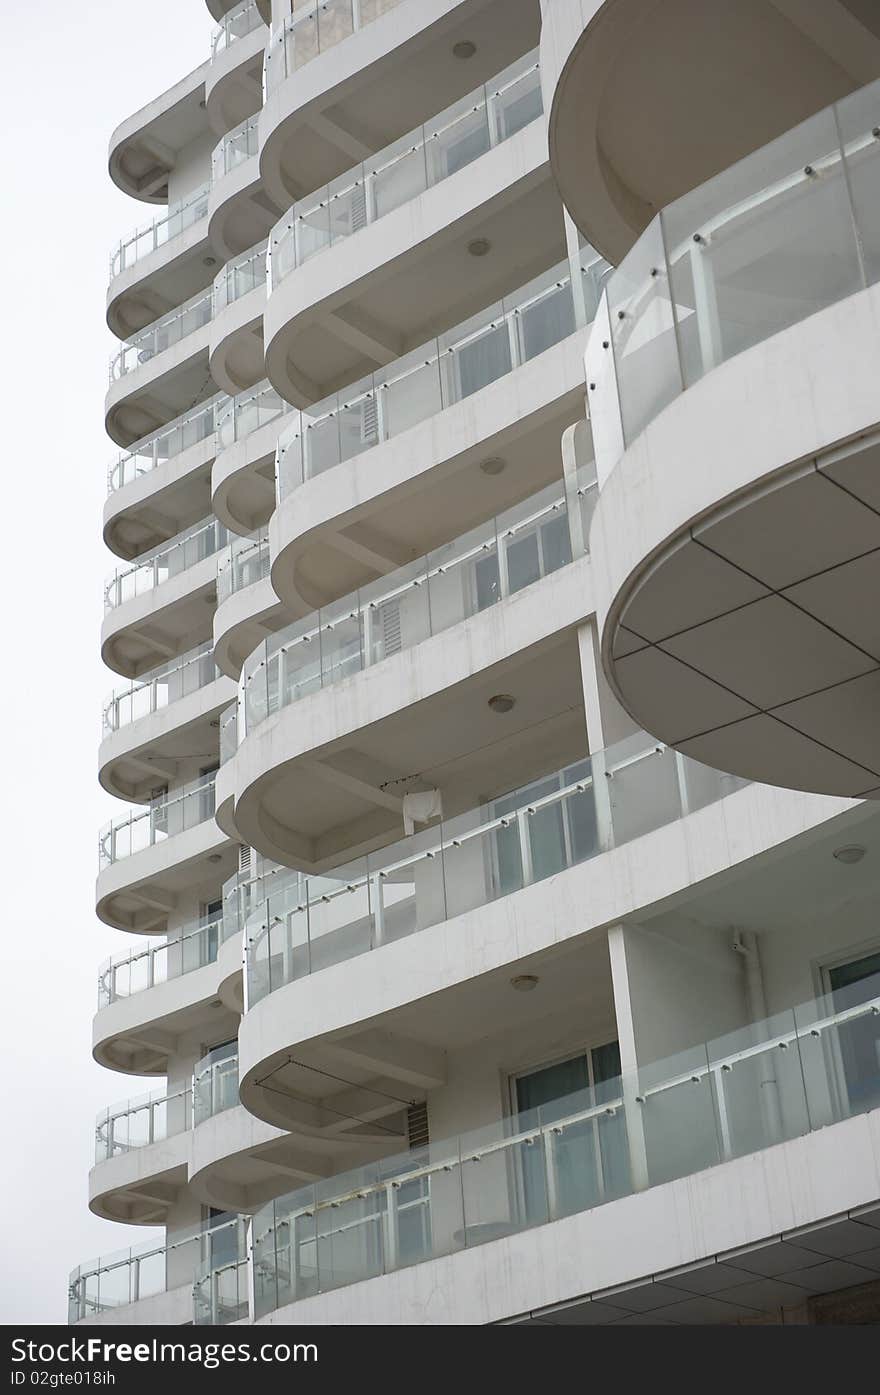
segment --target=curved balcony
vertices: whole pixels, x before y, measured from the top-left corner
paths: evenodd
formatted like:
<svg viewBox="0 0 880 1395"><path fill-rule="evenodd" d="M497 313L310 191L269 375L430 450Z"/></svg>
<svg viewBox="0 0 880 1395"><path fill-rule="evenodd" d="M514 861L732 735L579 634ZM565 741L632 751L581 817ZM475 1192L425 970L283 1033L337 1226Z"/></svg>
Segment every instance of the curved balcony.
<svg viewBox="0 0 880 1395"><path fill-rule="evenodd" d="M111 384L138 369L197 330L208 324L212 316L212 294L200 292L187 303L176 308L135 335L126 343L121 344L118 351L110 360L109 378Z"/></svg>
<svg viewBox="0 0 880 1395"><path fill-rule="evenodd" d="M298 5L283 27L276 30L266 48L265 103L261 121L261 174L280 209L346 171L354 159L366 158L455 101L536 46L539 32L539 8L525 0L490 0L475 6L463 0L433 0L417 5L376 0L335 0L331 3ZM392 63L395 75L393 103L388 100L385 77Z"/></svg>
<svg viewBox="0 0 880 1395"><path fill-rule="evenodd" d="M231 1243L228 1237L242 1224L237 1216L208 1227L201 1226L177 1232L165 1242L152 1241L87 1262L72 1271L69 1282L68 1322L72 1324L83 1322L108 1322L144 1325L187 1325L193 1322L193 1280L198 1266L218 1255Z"/></svg>
<svg viewBox="0 0 880 1395"><path fill-rule="evenodd" d="M121 190L135 198L154 203L168 202L169 177L175 169L181 151L208 129L204 108L205 79L208 68L207 61L121 123L112 134L109 145L109 171L111 179Z"/></svg>
<svg viewBox="0 0 880 1395"><path fill-rule="evenodd" d="M150 803L110 822L99 836L99 871L97 887L97 913L105 922L136 933L150 933L164 928L182 890L215 877L218 888L230 873L235 851L214 821L215 795L213 771L153 799Z"/></svg>
<svg viewBox="0 0 880 1395"><path fill-rule="evenodd" d="M215 916L180 926L167 937L113 957L101 967L98 983L98 1010L93 1023L93 1055L103 1066L133 1074L166 1074L179 1038L199 1029L212 1033L217 1030L218 997L233 1013L240 1011L240 965L237 986L229 982L218 959L231 919Z"/></svg>
<svg viewBox="0 0 880 1395"><path fill-rule="evenodd" d="M262 317L266 295L266 240L226 264L215 280L213 292L213 320L210 343L210 363L212 378L233 395L249 389L265 375L262 340Z"/></svg>
<svg viewBox="0 0 880 1395"><path fill-rule="evenodd" d="M131 559L169 540L169 526L188 527L205 515L205 485L215 453L215 414L223 399L219 394L129 447L108 469L108 497L104 509L104 540L119 555ZM161 519L156 518L157 496L161 496Z"/></svg>
<svg viewBox="0 0 880 1395"><path fill-rule="evenodd" d="M492 307L433 344L306 412L294 412L279 438L277 465L279 508L270 525L274 588L294 616L307 613L465 531L475 518L505 510L557 475L559 437L583 411L580 326L592 317L606 264L588 260L574 287L566 264L558 266L502 306Z"/></svg>
<svg viewBox="0 0 880 1395"><path fill-rule="evenodd" d="M563 485L559 482L439 550L269 637L245 662L239 686L237 740L242 741L273 713L320 690L342 681L481 612L571 562L573 542ZM581 516L581 537L586 535L597 489L586 473L576 492Z"/></svg>
<svg viewBox="0 0 880 1395"><path fill-rule="evenodd" d="M271 867L248 887L248 897L239 908L233 884L225 890L225 924L241 923L246 947L246 1001L248 1013L270 993L299 979L390 944L532 886L697 811L739 789L742 782L681 758L641 733L456 817L404 837L389 847L317 878ZM250 1065L241 1089L248 1108L277 1122L277 1115L255 1107L260 1094Z"/></svg>
<svg viewBox="0 0 880 1395"><path fill-rule="evenodd" d="M217 580L217 604L213 630L215 661L224 673L237 679L245 659L266 633L270 633L280 625L284 613L270 581L270 561L268 537L264 531L252 538L242 538L234 541L220 559Z"/></svg>
<svg viewBox="0 0 880 1395"><path fill-rule="evenodd" d="M580 558L484 608L462 596L462 580L480 586L473 564L412 590L399 610L393 601L383 614L387 632L371 627L366 640L385 659L334 683L328 671L326 687L279 707L242 741L235 759L235 826L241 839L267 856L308 871L320 871L394 840L410 806L434 800L450 816L469 806L478 790L526 779L544 767L550 750L561 764L583 746L583 696L576 633L591 610L588 558ZM347 630L344 624L328 639L328 658L335 640L343 642L328 667L360 666L361 642L357 617ZM550 549L566 546L564 521L559 535L548 525L545 536ZM448 605L452 624L446 629L440 616L427 623L428 604L439 613ZM411 621L414 644L400 643L396 626L406 635ZM293 662L303 660L304 646L293 648Z"/></svg>
<svg viewBox="0 0 880 1395"><path fill-rule="evenodd" d="M880 82L828 109L662 212L611 279L587 353L592 423L602 491L593 526L605 671L620 700L634 718L672 746L718 767L792 788L871 798L880 788L880 754L874 717L880 682L880 634L866 600L880 574L880 501L875 482L879 420L873 368L880 346L875 322L880 296L880 204L876 191L880 157L880 88Z"/></svg>
<svg viewBox="0 0 880 1395"><path fill-rule="evenodd" d="M229 763L236 751L238 742L238 704L236 699L229 704L219 716L219 743L220 765L217 776L215 817L220 827L231 837L237 836L234 824L234 772Z"/></svg>
<svg viewBox="0 0 880 1395"><path fill-rule="evenodd" d="M586 238L614 263L619 262L657 210L829 104L880 75L880 21L870 6L849 4L811 6L755 0L732 7L724 0L675 0L658 5L651 0L556 0L544 5L541 51L552 167L567 208Z"/></svg>
<svg viewBox="0 0 880 1395"><path fill-rule="evenodd" d="M512 1318L510 1290L487 1276L523 1269L511 1240L530 1229L542 1259L517 1292L523 1311L596 1293L594 1322L632 1321L644 1296L643 1256L627 1255L622 1266L614 1242L648 1212L664 1242L651 1267L663 1283L653 1304L668 1322L694 1321L693 1294L705 1293L695 1264L682 1265L681 1211L699 1182L679 1191L673 1183L721 1167L711 1191L701 1192L699 1234L687 1235L687 1259L726 1260L712 1294L755 1317L779 1301L755 1284L749 1250L781 1238L808 1246L788 1268L800 1296L819 1291L809 1265L826 1265L830 1250L816 1226L841 1221L815 1191L794 1211L803 1232L792 1225L791 1187L771 1191L743 1226L744 1247L727 1256L717 1198L764 1185L738 1163L761 1151L763 1168L801 1175L794 1156L815 1177L820 1150L803 1147L819 1130L843 1129L836 1143L853 1137L847 1123L878 1107L877 1079L867 1066L852 1068L842 1089L839 1060L851 1052L880 1006L880 980L875 978L843 992L820 998L534 1109L500 1118L490 1125L303 1187L256 1213L251 1228L255 1321L350 1323L377 1321L404 1301L392 1275L440 1259L451 1286L441 1322L490 1322ZM871 1165L857 1164L852 1196L854 1236L848 1254L868 1257L867 1277L875 1273L876 1203ZM483 1246L484 1268L456 1257ZM354 1292L334 1303L316 1297L354 1285ZM871 1154L864 1130L852 1156ZM555 1223L545 1256L540 1228ZM410 1295L419 1279L409 1271L404 1279ZM481 1295L478 1313L466 1277ZM794 1144L790 1157L773 1151Z"/></svg>
<svg viewBox="0 0 880 1395"><path fill-rule="evenodd" d="M316 255L346 239L468 165L542 115L538 54L532 51L485 84L370 158L293 206L273 229L269 239L270 290L274 291L289 274Z"/></svg>
<svg viewBox="0 0 880 1395"><path fill-rule="evenodd" d="M288 400L303 408L333 391L341 390L373 369L381 371L438 334L443 335L480 305L515 295L523 283L556 263L566 253L561 207L547 165L545 130L541 119L533 119L462 168L455 171L456 141L434 143L439 167L452 166L448 177L364 226L341 253L338 242L273 284L264 315L266 375Z"/></svg>
<svg viewBox="0 0 880 1395"><path fill-rule="evenodd" d="M207 115L211 128L220 133L230 130L253 113L260 101L263 56L268 30L255 0L242 0L224 15L211 40L211 61L205 80L205 92Z"/></svg>
<svg viewBox="0 0 880 1395"><path fill-rule="evenodd" d="M219 716L233 692L230 681L215 668L210 641L133 684L114 693L103 709L104 730L99 753L99 780L105 789L120 798L135 800L149 797L158 777L176 779L181 765L195 748L206 756L217 749Z"/></svg>
<svg viewBox="0 0 880 1395"><path fill-rule="evenodd" d="M183 647L199 643L210 634L211 614L205 603L212 603L216 593L216 555L226 542L226 530L212 517L166 546L129 567L117 569L104 586L105 619L102 634L102 657L111 667L130 675L157 668L163 659Z"/></svg>
<svg viewBox="0 0 880 1395"><path fill-rule="evenodd" d="M212 245L228 260L251 248L259 241L266 238L278 215L278 210L262 188L257 158L259 139L258 113L249 116L220 139L212 154L212 184L209 209L209 233Z"/></svg>
<svg viewBox="0 0 880 1395"><path fill-rule="evenodd" d="M187 303L174 309L134 336L129 344L122 344L110 363L110 385L105 402L106 429L111 438L123 446L129 446L150 431L166 425L213 394L214 388L208 370L208 352L213 293L202 290Z"/></svg>
<svg viewBox="0 0 880 1395"><path fill-rule="evenodd" d="M170 205L167 210L120 241L110 256L110 279L107 295L107 321L112 332L123 340L133 335L164 311L184 303L209 284L213 256L207 238L207 219L210 185L206 183Z"/></svg>
<svg viewBox="0 0 880 1395"><path fill-rule="evenodd" d="M131 1224L158 1224L164 1222L186 1183L189 1148L188 1132L192 1126L192 1088L189 1084L183 1087L168 1087L125 1101L100 1112L97 1118L95 1140L95 1164L89 1176L90 1209L96 1214Z"/></svg>
<svg viewBox="0 0 880 1395"><path fill-rule="evenodd" d="M275 452L283 420L292 408L267 381L229 400L218 413L218 449L212 476L212 509L231 531L248 534L265 527L275 507Z"/></svg>
<svg viewBox="0 0 880 1395"><path fill-rule="evenodd" d="M305 481L469 397L571 335L577 326L568 263L561 262L500 302L490 306L405 357L306 410L296 410L277 446L277 487L279 504Z"/></svg>

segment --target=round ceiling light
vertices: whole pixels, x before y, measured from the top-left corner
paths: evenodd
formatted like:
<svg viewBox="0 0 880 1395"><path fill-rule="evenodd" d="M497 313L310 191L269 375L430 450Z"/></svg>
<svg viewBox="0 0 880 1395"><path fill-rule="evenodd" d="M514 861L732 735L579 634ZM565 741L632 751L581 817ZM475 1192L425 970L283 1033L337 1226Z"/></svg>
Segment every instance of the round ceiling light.
<svg viewBox="0 0 880 1395"><path fill-rule="evenodd" d="M470 255L477 258L487 255L491 248L491 244L488 239L481 237L472 240L467 245L467 250Z"/></svg>
<svg viewBox="0 0 880 1395"><path fill-rule="evenodd" d="M531 974L522 974L514 977L510 980L510 985L515 991L522 992L532 992L539 982L539 976Z"/></svg>
<svg viewBox="0 0 880 1395"><path fill-rule="evenodd" d="M500 457L495 456L486 459L480 462L479 469L488 476L496 476L503 472L506 467L506 461Z"/></svg>
<svg viewBox="0 0 880 1395"><path fill-rule="evenodd" d="M489 699L487 704L492 711L498 714L505 714L510 712L515 706L516 700L512 695L506 694L496 694Z"/></svg>
<svg viewBox="0 0 880 1395"><path fill-rule="evenodd" d="M464 60L470 59L476 52L476 44L469 40L463 40L457 42L453 45L452 52L457 59Z"/></svg>
<svg viewBox="0 0 880 1395"><path fill-rule="evenodd" d="M846 865L852 865L861 861L864 857L866 853L865 847L861 845L847 845L836 849L833 853L833 857L838 861Z"/></svg>

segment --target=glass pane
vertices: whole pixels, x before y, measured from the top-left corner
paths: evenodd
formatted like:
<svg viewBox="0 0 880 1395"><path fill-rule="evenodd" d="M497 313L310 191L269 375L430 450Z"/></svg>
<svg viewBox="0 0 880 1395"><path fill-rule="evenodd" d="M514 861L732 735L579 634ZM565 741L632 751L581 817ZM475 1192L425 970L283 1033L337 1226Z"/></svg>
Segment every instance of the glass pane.
<svg viewBox="0 0 880 1395"><path fill-rule="evenodd" d="M880 83L876 82L838 103L839 126L845 154L856 224L867 282L874 285L880 278L880 141L876 133L880 128Z"/></svg>
<svg viewBox="0 0 880 1395"><path fill-rule="evenodd" d="M679 363L675 324L670 296L660 218L645 232L608 282L609 311L620 407L625 441L630 444L650 421L681 392L683 385Z"/></svg>
<svg viewBox="0 0 880 1395"><path fill-rule="evenodd" d="M723 361L863 287L834 111L827 109L678 201L662 214L681 340L686 384L690 384Z"/></svg>

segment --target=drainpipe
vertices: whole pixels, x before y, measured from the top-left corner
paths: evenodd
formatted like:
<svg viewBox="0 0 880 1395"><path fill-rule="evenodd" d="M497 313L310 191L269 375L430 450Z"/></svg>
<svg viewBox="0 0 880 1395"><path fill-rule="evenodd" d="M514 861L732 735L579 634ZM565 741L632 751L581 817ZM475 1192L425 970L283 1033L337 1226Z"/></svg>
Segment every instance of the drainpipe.
<svg viewBox="0 0 880 1395"><path fill-rule="evenodd" d="M767 1010L763 975L758 946L758 937L754 931L738 929L733 933L732 950L743 958L746 980L746 990L748 1011L753 1024L766 1028ZM767 1143L779 1141L783 1135L778 1083L776 1077L773 1058L770 1052L763 1052L758 1059L761 1113Z"/></svg>

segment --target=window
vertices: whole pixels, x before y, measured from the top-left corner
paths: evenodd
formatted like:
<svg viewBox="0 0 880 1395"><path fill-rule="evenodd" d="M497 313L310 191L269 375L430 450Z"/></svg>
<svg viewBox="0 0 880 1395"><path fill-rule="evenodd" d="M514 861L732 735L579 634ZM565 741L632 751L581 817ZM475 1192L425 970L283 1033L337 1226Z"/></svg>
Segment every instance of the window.
<svg viewBox="0 0 880 1395"><path fill-rule="evenodd" d="M525 1218L529 1225L584 1210L627 1192L629 1183L625 1124L622 1107L610 1115L604 1112L564 1127L559 1134L547 1134L551 1147L524 1149L519 1152ZM532 1122L544 1124L619 1099L620 1054L617 1041L608 1042L577 1056L516 1076L512 1083L513 1102L527 1127Z"/></svg>
<svg viewBox="0 0 880 1395"><path fill-rule="evenodd" d="M867 1110L880 1105L880 1017L865 1014L837 1027L833 1035L837 1065L836 1074L840 1083L842 1113L847 1114ZM835 1010L839 1011L863 1001L866 994L864 986L866 980L880 976L880 950L825 969L824 976L831 993Z"/></svg>

